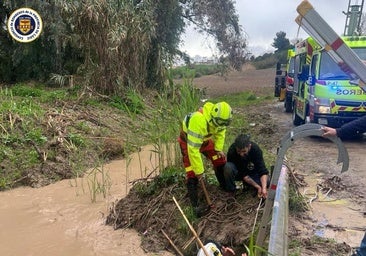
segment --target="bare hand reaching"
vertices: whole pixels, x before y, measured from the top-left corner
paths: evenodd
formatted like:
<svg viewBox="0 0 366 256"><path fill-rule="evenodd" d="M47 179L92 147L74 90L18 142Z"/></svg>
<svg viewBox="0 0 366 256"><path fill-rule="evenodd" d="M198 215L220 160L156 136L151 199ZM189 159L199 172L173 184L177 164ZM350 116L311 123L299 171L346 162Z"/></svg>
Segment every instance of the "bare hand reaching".
<svg viewBox="0 0 366 256"><path fill-rule="evenodd" d="M324 131L323 136L323 137L336 136L337 134L337 133L336 129L329 127L325 126L321 126L323 127L320 129Z"/></svg>

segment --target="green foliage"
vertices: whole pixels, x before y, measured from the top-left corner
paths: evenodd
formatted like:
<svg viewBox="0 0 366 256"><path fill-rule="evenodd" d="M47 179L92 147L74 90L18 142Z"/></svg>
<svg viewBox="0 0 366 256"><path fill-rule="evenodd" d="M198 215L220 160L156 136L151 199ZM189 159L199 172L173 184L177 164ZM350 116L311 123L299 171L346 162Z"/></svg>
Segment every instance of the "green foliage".
<svg viewBox="0 0 366 256"><path fill-rule="evenodd" d="M256 245L255 246L254 238L254 234L253 234L249 237L249 241L248 246L246 245L243 246L246 248L247 256L250 256L263 255L261 254L266 255L273 256L273 255L269 253L263 248Z"/></svg>
<svg viewBox="0 0 366 256"><path fill-rule="evenodd" d="M4 87L0 89L0 161L6 168L0 172L0 190L10 188L17 185L21 185L23 181L27 182L28 173L39 169L41 165L49 160L53 161L61 155L61 158L68 157L69 152L76 152L76 149L90 145L90 139L85 138L85 135L89 130L83 126L84 130L80 129L81 133L77 132L78 128L75 122L75 129L69 125L68 133L59 135L57 131L62 125L62 120L66 115L58 114L57 105L58 100L66 100L69 90L61 89L48 89L41 85L30 85L18 84L11 87ZM55 103L52 111L55 115L46 113L43 103L50 102ZM47 169L48 178L58 180L62 174L54 173ZM70 161L76 161L75 155L70 155ZM64 135L59 142L56 136ZM86 159L84 159L84 169L87 164L85 164ZM62 151L58 146L62 144ZM72 96L67 98L72 101ZM46 169L48 164L44 164Z"/></svg>
<svg viewBox="0 0 366 256"><path fill-rule="evenodd" d="M250 93L248 97L247 98L248 101L253 101L257 99L257 96L253 94Z"/></svg>
<svg viewBox="0 0 366 256"><path fill-rule="evenodd" d="M25 141L29 141L34 142L37 144L41 145L47 142L47 137L43 135L43 130L40 128L34 128L33 130L27 131L25 133Z"/></svg>
<svg viewBox="0 0 366 256"><path fill-rule="evenodd" d="M276 49L274 53L266 53L261 56L256 57L252 62L256 69L263 69L268 68L275 67L278 62L283 64L287 63L287 53L288 49L294 48L286 37L286 33L281 31L277 33L276 34L276 38L274 38L274 43L273 41L272 46Z"/></svg>
<svg viewBox="0 0 366 256"><path fill-rule="evenodd" d="M82 135L70 133L68 135L68 140L69 138L70 142L76 146L80 147L81 146L85 146L85 140Z"/></svg>
<svg viewBox="0 0 366 256"><path fill-rule="evenodd" d="M88 186L91 199L91 202L96 202L98 194L101 194L105 199L112 185L110 177L108 172L104 169L103 165L98 165L98 167L94 167L90 173L88 173L87 178L88 182Z"/></svg>
<svg viewBox="0 0 366 256"><path fill-rule="evenodd" d="M170 69L170 75L171 75L173 79L193 78L197 78L202 76L215 74L224 72L224 68L222 65L216 64L206 65L202 64L198 65L199 64L193 64L195 65L183 66L182 66Z"/></svg>
<svg viewBox="0 0 366 256"><path fill-rule="evenodd" d="M231 0L222 1L220 0L211 1L208 3L199 2L192 0L187 0L182 5L183 11L185 18L191 21L201 30L214 37L217 41L216 45L222 55L220 56L220 60L230 66L238 70L240 69L246 58L246 53L245 49L247 45L245 36L239 24L239 18L235 9L235 1Z"/></svg>
<svg viewBox="0 0 366 256"><path fill-rule="evenodd" d="M288 246L290 251L289 254L291 256L300 256L301 254L301 241L295 239L290 241L289 240L289 244Z"/></svg>
<svg viewBox="0 0 366 256"><path fill-rule="evenodd" d="M275 67L278 60L274 54L265 54L262 56L258 57L252 62L253 66L257 69L264 69L268 68Z"/></svg>
<svg viewBox="0 0 366 256"><path fill-rule="evenodd" d="M156 1L155 13L154 13L156 24L156 34L157 40L164 50L171 54L175 54L180 42L180 36L184 31L184 26L185 26L182 14L182 10L180 4L178 0L163 0L159 1Z"/></svg>
<svg viewBox="0 0 366 256"><path fill-rule="evenodd" d="M71 47L70 38L71 27L67 20L61 18L61 9L58 5L65 1L37 1L33 0L24 2L23 0L17 0L15 1L2 1L0 4L0 19L4 22L11 12L18 8L26 6L38 11L42 15L43 24L48 24L43 29L41 36L33 42L24 44L18 42L12 39L9 35L5 25L0 27L0 82L14 83L24 81L36 80L39 81L46 81L51 73L68 74L76 72L75 66L67 63L78 63L80 66L81 60L80 51L75 47Z"/></svg>
<svg viewBox="0 0 366 256"><path fill-rule="evenodd" d="M161 174L151 181L144 182L144 181L139 182L135 184L133 189L137 192L140 197L145 197L153 195L161 190L161 188L168 187L174 184L184 183L185 177L185 172L172 167L168 167L159 173Z"/></svg>
<svg viewBox="0 0 366 256"><path fill-rule="evenodd" d="M75 128L86 133L89 133L91 131L91 127L89 126L87 122L83 121L79 122L76 122L75 124Z"/></svg>
<svg viewBox="0 0 366 256"><path fill-rule="evenodd" d="M247 92L235 93L236 94L222 96L215 99L217 101L223 101L230 102L230 106L235 107L243 107L248 105L252 105L251 106L260 104L267 98L262 96L256 95L249 91L245 91Z"/></svg>
<svg viewBox="0 0 366 256"><path fill-rule="evenodd" d="M290 44L289 39L286 38L286 33L282 31L276 33L276 38L274 38L274 42L272 44L273 47L277 49L276 52L286 50L290 48Z"/></svg>
<svg viewBox="0 0 366 256"><path fill-rule="evenodd" d="M73 97L70 96L67 91L60 89L58 90L46 91L46 92L44 91L40 99L40 101L44 103L51 102L55 102L65 100L67 97L69 100L73 98Z"/></svg>
<svg viewBox="0 0 366 256"><path fill-rule="evenodd" d="M185 66L180 66L182 67L173 68L169 70L169 76L173 79L182 79L191 78L191 79L196 77L196 70L194 69L190 69L189 67Z"/></svg>
<svg viewBox="0 0 366 256"><path fill-rule="evenodd" d="M299 192L293 183L290 182L289 191L289 211L292 213L290 214L299 215L309 210L309 207L307 203L306 202L306 198L300 193Z"/></svg>
<svg viewBox="0 0 366 256"><path fill-rule="evenodd" d="M26 6L34 9L41 13L44 27L40 38L28 44L20 44L9 36L6 26L0 26L0 82L13 83L34 80L43 82L48 80L60 86L66 85L71 75L83 75L84 84L92 87L98 91L110 95L121 94L124 87L163 89L166 78L166 70L176 55L185 56L179 49L179 45L184 28L189 24L195 24L200 31L204 31L216 39L218 48L222 55L220 59L226 66L231 65L239 70L245 59L246 40L239 24L239 19L235 9L234 1L210 1L210 4L197 4L194 0L182 1L177 0L145 1L122 1L118 0L106 1L91 0L81 1L41 1L31 0L26 2ZM0 19L4 21L13 10L24 6L24 0L2 1L0 5ZM197 72L198 77L204 73Z"/></svg>
<svg viewBox="0 0 366 256"><path fill-rule="evenodd" d="M115 107L118 109L126 111L131 117L131 115L140 114L143 112L145 106L143 100L142 96L135 90L131 89L126 92L126 93L124 97L117 96L113 96L111 103L110 101L111 106Z"/></svg>
<svg viewBox="0 0 366 256"><path fill-rule="evenodd" d="M5 96L16 97L20 97L24 98L23 103L27 102L30 104L29 109L33 108L37 105L32 103L32 98L39 98L39 101L43 103L52 102L63 100L67 98L70 99L70 94L65 89L51 90L47 90L44 86L38 85L28 84L30 85L20 83L12 86L1 91L0 93Z"/></svg>
<svg viewBox="0 0 366 256"><path fill-rule="evenodd" d="M42 92L44 92L40 89L25 85L21 84L17 84L17 85L11 87L12 94L13 96L26 97L38 97L42 96Z"/></svg>

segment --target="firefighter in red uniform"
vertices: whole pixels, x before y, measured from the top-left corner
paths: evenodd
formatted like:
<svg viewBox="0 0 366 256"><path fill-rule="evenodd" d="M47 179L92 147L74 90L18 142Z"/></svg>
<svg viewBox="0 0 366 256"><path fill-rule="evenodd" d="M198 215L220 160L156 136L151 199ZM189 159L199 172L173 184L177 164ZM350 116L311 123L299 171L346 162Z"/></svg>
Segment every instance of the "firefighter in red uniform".
<svg viewBox="0 0 366 256"><path fill-rule="evenodd" d="M226 162L226 157L223 150L225 139L226 127L230 124L232 117L232 110L228 103L224 102L215 103L207 102L198 111L188 114L184 119L182 123L182 129L178 141L179 142L183 158L183 162L186 172L186 179L188 194L193 208L197 216L201 215L205 209L199 207L198 202L198 191L197 191L199 180L203 178L204 169L202 154L212 162L216 176L222 188L225 188L225 182L223 174L223 168Z"/></svg>

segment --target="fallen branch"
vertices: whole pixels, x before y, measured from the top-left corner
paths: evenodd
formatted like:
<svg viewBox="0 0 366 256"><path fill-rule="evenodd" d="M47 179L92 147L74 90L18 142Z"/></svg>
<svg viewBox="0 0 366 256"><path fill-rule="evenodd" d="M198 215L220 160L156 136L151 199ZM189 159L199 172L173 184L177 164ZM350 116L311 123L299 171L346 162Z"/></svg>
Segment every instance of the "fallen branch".
<svg viewBox="0 0 366 256"><path fill-rule="evenodd" d="M169 242L180 256L184 256L180 251L179 249L169 237L164 231L165 230L161 230L161 231L165 237L166 237Z"/></svg>

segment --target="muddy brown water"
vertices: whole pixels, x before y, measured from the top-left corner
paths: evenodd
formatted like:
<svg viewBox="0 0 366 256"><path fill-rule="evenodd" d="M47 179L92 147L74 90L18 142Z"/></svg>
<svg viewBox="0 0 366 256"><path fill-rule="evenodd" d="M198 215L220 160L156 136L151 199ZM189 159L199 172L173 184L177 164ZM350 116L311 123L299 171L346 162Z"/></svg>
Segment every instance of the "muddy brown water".
<svg viewBox="0 0 366 256"><path fill-rule="evenodd" d="M131 156L132 161L127 165L125 160L117 160L103 166L104 171L111 180L111 186L106 199L99 194L96 202L92 203L88 185L91 185L90 178L64 180L42 188L20 188L0 193L0 255L79 255L83 256L96 255L156 255L145 253L140 247L140 236L134 230L115 230L111 227L104 225L105 218L109 213L109 209L112 203L126 195L130 187L129 181L136 179L155 169L158 161L152 147L146 147L140 152ZM316 191L317 184L326 178L335 175L340 176L343 183L352 188L353 193L318 193L318 197L311 202L312 209L310 213L311 220L307 223L294 223L292 227L301 231L301 235L310 237L315 234L354 246L358 246L363 234L366 222L362 212L366 210L364 184L366 184L366 173L365 142L345 142L350 155L350 167L348 172L340 174L340 166L336 164L337 154L336 148L332 143L306 138L294 144L288 152L288 156L294 170L305 175L308 186L304 188L303 193L310 196L312 191ZM285 129L291 129L291 116L283 112L282 104L275 103L269 114ZM159 255L173 255L167 252L162 252Z"/></svg>
<svg viewBox="0 0 366 256"><path fill-rule="evenodd" d="M146 170L154 170L158 163L157 157L152 151L153 147L146 147L139 153L131 156L131 162L127 165L125 160L116 160L104 166L103 171L107 173L112 183L108 195L105 199L99 194L95 203L90 202L92 197L88 187L92 184L89 177L61 181L43 188L20 188L0 193L0 255L8 256L73 255L83 256L96 255L157 255L145 253L140 247L140 237L134 230L115 230L111 227L104 225L105 218L109 213L109 209L112 203L125 196L130 186L128 181L134 180L144 175ZM163 251L160 255L172 255Z"/></svg>

